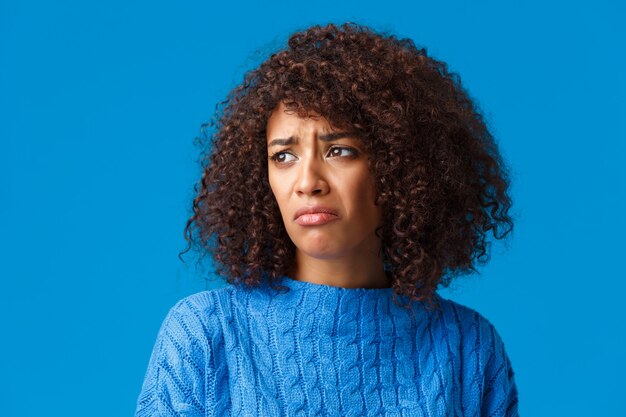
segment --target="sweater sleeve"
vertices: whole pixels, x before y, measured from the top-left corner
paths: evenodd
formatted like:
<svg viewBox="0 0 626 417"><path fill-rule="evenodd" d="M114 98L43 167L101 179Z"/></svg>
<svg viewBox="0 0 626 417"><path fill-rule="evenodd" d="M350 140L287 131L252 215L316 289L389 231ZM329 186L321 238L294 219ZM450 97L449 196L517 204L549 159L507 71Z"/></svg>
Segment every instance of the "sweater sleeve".
<svg viewBox="0 0 626 417"><path fill-rule="evenodd" d="M210 353L204 325L198 310L188 299L179 300L169 311L161 325L151 354L135 412L135 417L154 416L185 416L189 417L204 416L206 407L205 382L212 370L206 366L210 360Z"/></svg>
<svg viewBox="0 0 626 417"><path fill-rule="evenodd" d="M504 344L500 336L493 325L485 319L483 325L483 335L485 343L485 351L484 386L481 410L481 416L486 417L518 417L518 394L511 362L505 350Z"/></svg>

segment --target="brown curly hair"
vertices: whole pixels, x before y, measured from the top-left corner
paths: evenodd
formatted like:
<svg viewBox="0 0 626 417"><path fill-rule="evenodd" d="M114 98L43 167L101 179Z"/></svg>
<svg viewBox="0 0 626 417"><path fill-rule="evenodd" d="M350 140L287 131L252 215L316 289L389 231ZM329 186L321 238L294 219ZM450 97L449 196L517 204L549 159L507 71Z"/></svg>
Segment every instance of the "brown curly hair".
<svg viewBox="0 0 626 417"><path fill-rule="evenodd" d="M202 179L196 184L193 214L187 222L184 233L190 249L193 244L201 254L211 253L217 273L233 284L255 286L266 279L272 282L294 268L295 248L287 234L277 205L268 183L266 124L271 113L281 101L300 115L321 114L334 126L358 133L369 155L369 168L376 182L377 195L376 204L382 206L383 226L376 231L381 240L384 267L396 294L431 303L438 285L448 286L453 277L475 271L476 262L483 264L489 260L487 234L490 230L498 240L512 231L513 222L510 216L509 175L493 137L476 105L462 86L458 75L448 71L446 64L427 55L426 48L417 48L412 40L375 32L370 28L352 23L340 25L315 26L290 36L287 47L272 55L257 68L246 73L242 84L233 89L225 100L217 105L215 116L202 126L202 135L197 140L202 149Z"/></svg>

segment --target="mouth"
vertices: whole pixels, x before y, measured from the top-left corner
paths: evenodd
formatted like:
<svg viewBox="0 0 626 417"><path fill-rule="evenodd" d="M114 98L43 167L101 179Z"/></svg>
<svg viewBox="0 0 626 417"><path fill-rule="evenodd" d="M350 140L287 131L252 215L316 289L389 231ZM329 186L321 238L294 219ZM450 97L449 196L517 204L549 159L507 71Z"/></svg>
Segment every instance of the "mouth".
<svg viewBox="0 0 626 417"><path fill-rule="evenodd" d="M303 207L296 212L294 218L295 223L304 226L314 226L321 225L340 219L335 210L325 207L317 207Z"/></svg>
<svg viewBox="0 0 626 417"><path fill-rule="evenodd" d="M295 222L302 226L309 226L322 225L338 219L337 215L333 215L328 213L313 213L311 214L304 214L296 218Z"/></svg>

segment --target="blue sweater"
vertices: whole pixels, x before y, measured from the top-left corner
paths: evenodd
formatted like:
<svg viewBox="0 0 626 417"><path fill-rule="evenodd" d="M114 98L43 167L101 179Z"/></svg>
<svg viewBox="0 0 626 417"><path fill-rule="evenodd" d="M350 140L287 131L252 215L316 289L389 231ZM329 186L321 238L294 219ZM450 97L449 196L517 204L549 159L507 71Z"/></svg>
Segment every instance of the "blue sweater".
<svg viewBox="0 0 626 417"><path fill-rule="evenodd" d="M219 289L200 292L182 299L170 309L160 328L137 403L135 416L513 416L517 416L518 396L511 364L499 335L490 322L474 310L436 295L440 309L429 311L422 303L414 302L409 310L393 302L393 289L350 289L309 283L283 277L282 283L290 290L279 292L266 285L251 289L229 286ZM406 304L407 298L398 296L398 300Z"/></svg>

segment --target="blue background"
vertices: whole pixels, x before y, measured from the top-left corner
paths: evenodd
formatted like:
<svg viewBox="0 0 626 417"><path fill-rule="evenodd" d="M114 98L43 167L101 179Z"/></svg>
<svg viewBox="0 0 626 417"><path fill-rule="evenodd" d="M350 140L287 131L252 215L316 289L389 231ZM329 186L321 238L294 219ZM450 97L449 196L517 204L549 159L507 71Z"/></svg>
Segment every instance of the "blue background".
<svg viewBox="0 0 626 417"><path fill-rule="evenodd" d="M190 211L194 183L199 177L198 150L192 145L201 125L213 115L214 106L242 79L242 74L284 43L290 33L316 23L354 21L413 39L459 74L484 111L513 171L516 229L507 246L494 243L491 263L442 294L482 312L499 330L515 369L523 416L624 416L626 352L624 249L625 180L624 169L626 66L624 9L616 2L461 2L271 2L260 5L236 3L127 1L0 1L0 258L0 318L2 325L0 372L1 416L119 416L132 414L159 325L170 307L182 297L206 289L201 270L195 270L193 257L182 263L177 254L186 247L182 231Z"/></svg>

